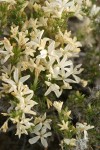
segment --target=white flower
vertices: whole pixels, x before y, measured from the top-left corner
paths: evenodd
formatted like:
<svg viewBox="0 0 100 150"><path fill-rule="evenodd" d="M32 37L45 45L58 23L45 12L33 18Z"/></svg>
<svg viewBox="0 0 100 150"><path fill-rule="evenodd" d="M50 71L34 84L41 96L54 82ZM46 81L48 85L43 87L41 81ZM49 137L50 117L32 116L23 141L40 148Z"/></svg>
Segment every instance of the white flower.
<svg viewBox="0 0 100 150"><path fill-rule="evenodd" d="M59 59L59 56L57 54L57 50L55 50L55 41L52 41L49 45L47 50L43 48L42 48L41 52L40 50L40 55L36 57L43 58L44 58L48 57L49 59L49 63L52 64L54 63L54 61ZM39 49L41 49L40 47L39 45Z"/></svg>
<svg viewBox="0 0 100 150"><path fill-rule="evenodd" d="M84 139L88 140L86 139L88 139L88 135L87 130L94 128L94 126L87 125L87 123L82 123L84 124L80 123L78 123L76 124L76 128L78 132L79 133L84 132Z"/></svg>
<svg viewBox="0 0 100 150"><path fill-rule="evenodd" d="M2 59L2 61L0 62L5 63L9 58L15 54L13 53L13 46L11 46L10 41L7 38L4 38L4 40L2 42L4 44L4 48L3 49L0 49L0 53L4 56L4 59ZM5 49L4 49L5 48Z"/></svg>
<svg viewBox="0 0 100 150"><path fill-rule="evenodd" d="M46 58L47 54L47 50L41 50L40 53L40 58Z"/></svg>
<svg viewBox="0 0 100 150"><path fill-rule="evenodd" d="M19 102L16 107L15 110L21 110L24 112L22 113L29 114L36 115L36 112L32 111L34 110L31 110L33 106L37 104L35 101L31 100L32 96L33 98L33 93L30 94L25 97L25 98L20 96L16 96L17 99L18 97Z"/></svg>
<svg viewBox="0 0 100 150"><path fill-rule="evenodd" d="M40 138L42 144L46 149L48 147L47 138L46 140L47 137L52 135L51 132L46 132L46 128L42 127L42 123L41 123L36 126L35 127L34 131L31 133L34 133L36 136L30 139L29 138L29 143L32 144L36 143Z"/></svg>
<svg viewBox="0 0 100 150"><path fill-rule="evenodd" d="M11 37L16 38L17 34L18 34L18 30L19 26L13 27L12 25L11 28L11 33L12 33Z"/></svg>
<svg viewBox="0 0 100 150"><path fill-rule="evenodd" d="M62 122L62 124L59 124L57 125L61 127L60 130L68 130L68 120L66 123L63 119Z"/></svg>
<svg viewBox="0 0 100 150"><path fill-rule="evenodd" d="M76 37L72 38L71 37L71 31L68 32L66 29L64 33L63 34L59 28L59 31L55 38L56 38L56 39L60 44L64 44L64 43L68 45L64 45L66 46L64 48L60 48L60 49L64 56L65 54L66 58L75 57L77 57L79 52L80 52L80 48L78 48L82 46L80 42L78 42Z"/></svg>
<svg viewBox="0 0 100 150"><path fill-rule="evenodd" d="M45 129L49 129L50 131L51 127L50 124L52 120L50 119L46 119L46 113L41 117L35 117L34 124L42 123L42 125L43 125Z"/></svg>
<svg viewBox="0 0 100 150"><path fill-rule="evenodd" d="M39 24L42 26L47 26L47 24L48 18L42 17L40 17L39 20Z"/></svg>
<svg viewBox="0 0 100 150"><path fill-rule="evenodd" d="M84 124L81 123L77 123L76 126L76 128L82 132L86 130L88 130L94 128L94 126L87 125L87 123L82 123Z"/></svg>
<svg viewBox="0 0 100 150"><path fill-rule="evenodd" d="M38 23L37 19L31 18L29 20L25 20L27 21L23 24L22 31L24 31L30 28L33 28L35 31L40 25L36 23Z"/></svg>
<svg viewBox="0 0 100 150"><path fill-rule="evenodd" d="M7 119L1 127L0 130L3 130L1 131L6 132L8 129L8 121Z"/></svg>
<svg viewBox="0 0 100 150"><path fill-rule="evenodd" d="M28 131L27 131L31 126L34 126L34 124L30 122L32 120L32 118L26 118L24 112L21 119L21 121L19 121L19 119L17 120L16 121L14 120L14 118L11 119L13 121L13 123L17 123L17 126L16 127L17 127L16 135L18 135L19 136L19 139L21 137L22 134L26 134L26 135L28 134ZM15 121L15 122L14 122Z"/></svg>
<svg viewBox="0 0 100 150"><path fill-rule="evenodd" d="M52 92L54 92L58 98L62 93L62 89L61 91L60 88L57 84L53 84L49 82L45 81L46 85L50 87L48 89L45 93L45 97L46 96Z"/></svg>
<svg viewBox="0 0 100 150"><path fill-rule="evenodd" d="M30 47L26 47L24 52L22 53L25 54L28 58L28 56L32 56L33 58L35 51L36 50L32 49L31 45Z"/></svg>
<svg viewBox="0 0 100 150"><path fill-rule="evenodd" d="M59 27L59 31L57 35L56 36L56 40L61 43L63 44L64 43L69 43L67 42L71 40L71 36L70 38L71 34L71 31L68 32L66 29L64 33L62 33L62 32Z"/></svg>
<svg viewBox="0 0 100 150"><path fill-rule="evenodd" d="M9 78L9 75L10 77L14 69L15 68L10 65L12 64L10 64L7 66L3 65L1 70L2 72L2 76L6 76L4 77Z"/></svg>
<svg viewBox="0 0 100 150"><path fill-rule="evenodd" d="M16 41L17 41L19 46L25 46L25 45L29 40L30 39L25 36L28 34L28 30L24 31L26 32L18 32L18 37L15 37Z"/></svg>
<svg viewBox="0 0 100 150"><path fill-rule="evenodd" d="M41 5L36 3L33 5L33 7L36 12L40 10L41 9Z"/></svg>
<svg viewBox="0 0 100 150"><path fill-rule="evenodd" d="M68 118L70 118L71 110L68 111L67 107L63 112L63 115Z"/></svg>
<svg viewBox="0 0 100 150"><path fill-rule="evenodd" d="M79 83L81 79L76 75L81 73L83 69L79 67L81 66L81 64L77 65L74 69L73 62L69 60L68 61L65 55L61 60L58 60L58 62L56 64L51 66L51 64L48 69L49 69L50 74L47 75L49 81L50 80L53 78L58 81L58 80L63 81L63 84L60 88L57 84L56 88L55 86L56 85L46 81L45 83L50 87L48 90L49 94L52 91L56 92L54 91L61 92L58 94L58 98L62 92L62 89L71 89L72 87L71 88L70 83ZM57 97L57 93L55 93L56 95ZM69 77L72 76L71 78ZM52 88L53 90L50 89ZM58 91L57 89L58 87Z"/></svg>
<svg viewBox="0 0 100 150"><path fill-rule="evenodd" d="M81 79L76 75L79 74L84 70L81 68L80 69L81 65L80 63L79 65L75 66L75 69L72 64L71 66L65 74L65 78L64 76L65 79L62 80L68 83L79 83ZM69 75L72 75L74 79L67 78L67 77L71 76Z"/></svg>
<svg viewBox="0 0 100 150"><path fill-rule="evenodd" d="M100 11L100 7L98 7L95 5L94 4L91 10L90 15L90 16L94 16L98 14Z"/></svg>
<svg viewBox="0 0 100 150"><path fill-rule="evenodd" d="M54 101L53 105L60 114L62 108L63 102L59 101L61 102Z"/></svg>
<svg viewBox="0 0 100 150"><path fill-rule="evenodd" d="M41 31L40 30L36 30L35 32L34 31L30 34L32 39L32 43L34 46L35 50L37 47L42 47L40 46L41 45L41 40L44 32L44 30ZM45 46L46 41L44 42L42 41L42 45L44 49L44 46ZM44 43L44 44L43 44Z"/></svg>
<svg viewBox="0 0 100 150"><path fill-rule="evenodd" d="M5 78L7 77L3 75L2 77L2 81L3 81L10 86L9 87L8 93L13 93L11 94L16 96L17 95L24 95L25 93L27 94L28 93L33 93L33 91L28 89L29 88L25 85L22 84L31 76L27 75L25 76L20 78L19 76L19 72L18 68L15 68L15 70L13 74L13 76L14 80L13 80L10 78ZM27 92L26 92L26 88L27 88Z"/></svg>
<svg viewBox="0 0 100 150"><path fill-rule="evenodd" d="M72 146L76 146L76 139L72 138L73 139L64 139L64 143L66 143L68 145Z"/></svg>
<svg viewBox="0 0 100 150"><path fill-rule="evenodd" d="M72 61L71 60L67 60L66 56L65 56L60 60L62 61L58 60L57 64L54 65L52 69L52 73L51 71L53 78L56 78L58 81L58 74L59 76L61 72L69 70L69 66L73 65L72 64Z"/></svg>
<svg viewBox="0 0 100 150"><path fill-rule="evenodd" d="M61 18L63 12L68 10L68 8L70 8L72 4L73 3L68 1L70 0L55 0L51 1L47 1L45 2L46 6L43 7L44 12L49 13L47 14L52 14L52 17L55 18Z"/></svg>

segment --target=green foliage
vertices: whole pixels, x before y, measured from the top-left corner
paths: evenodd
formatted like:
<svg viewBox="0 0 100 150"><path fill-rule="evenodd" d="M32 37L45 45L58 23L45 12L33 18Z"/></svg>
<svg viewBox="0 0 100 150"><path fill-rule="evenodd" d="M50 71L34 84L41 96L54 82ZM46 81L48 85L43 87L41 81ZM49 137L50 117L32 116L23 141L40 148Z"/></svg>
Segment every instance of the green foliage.
<svg viewBox="0 0 100 150"><path fill-rule="evenodd" d="M100 129L100 112L99 114L100 110L100 89L92 89L90 92L89 96L84 96L86 95L79 92L80 91L74 92L76 91L71 92L71 93L66 101L67 105L72 111L73 116L79 121L84 122L86 120L88 124L91 124L95 126L95 129L88 133L90 133L90 138L91 140L89 142L90 145L95 148L95 149L99 147L100 135L99 133Z"/></svg>

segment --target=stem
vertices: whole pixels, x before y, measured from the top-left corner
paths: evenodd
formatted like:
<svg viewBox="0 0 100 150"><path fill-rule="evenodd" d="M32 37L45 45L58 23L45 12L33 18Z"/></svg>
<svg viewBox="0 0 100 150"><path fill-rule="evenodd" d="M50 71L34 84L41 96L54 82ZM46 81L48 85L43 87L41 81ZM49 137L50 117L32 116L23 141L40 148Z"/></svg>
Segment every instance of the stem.
<svg viewBox="0 0 100 150"><path fill-rule="evenodd" d="M38 76L35 76L34 83L33 82L34 91L35 91L37 86L38 80Z"/></svg>

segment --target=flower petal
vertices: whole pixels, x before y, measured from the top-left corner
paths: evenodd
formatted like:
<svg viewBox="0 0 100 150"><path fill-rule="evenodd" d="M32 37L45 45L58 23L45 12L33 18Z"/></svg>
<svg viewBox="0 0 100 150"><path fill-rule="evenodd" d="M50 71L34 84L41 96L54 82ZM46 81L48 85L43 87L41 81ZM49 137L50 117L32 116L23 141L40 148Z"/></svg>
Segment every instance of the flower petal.
<svg viewBox="0 0 100 150"><path fill-rule="evenodd" d="M30 75L26 75L28 76L21 77L19 81L23 83L30 77Z"/></svg>
<svg viewBox="0 0 100 150"><path fill-rule="evenodd" d="M31 133L37 133L42 127L42 123L38 123L40 124L36 125L34 131Z"/></svg>
<svg viewBox="0 0 100 150"><path fill-rule="evenodd" d="M39 139L40 137L41 136L38 136L34 137L30 139L29 138L29 143L32 144L36 143Z"/></svg>
<svg viewBox="0 0 100 150"><path fill-rule="evenodd" d="M41 138L41 142L44 147L47 148L48 146L47 140L42 137Z"/></svg>
<svg viewBox="0 0 100 150"><path fill-rule="evenodd" d="M48 132L45 134L44 135L45 138L52 135L52 133L50 132Z"/></svg>
<svg viewBox="0 0 100 150"><path fill-rule="evenodd" d="M17 67L14 72L14 79L17 84L18 82L18 75L19 73Z"/></svg>

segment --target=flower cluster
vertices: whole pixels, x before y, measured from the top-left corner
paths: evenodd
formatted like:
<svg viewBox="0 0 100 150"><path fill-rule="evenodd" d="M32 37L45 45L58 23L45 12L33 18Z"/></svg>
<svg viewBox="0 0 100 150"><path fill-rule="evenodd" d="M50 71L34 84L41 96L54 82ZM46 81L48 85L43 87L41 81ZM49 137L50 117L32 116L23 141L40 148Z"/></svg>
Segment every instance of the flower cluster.
<svg viewBox="0 0 100 150"><path fill-rule="evenodd" d="M93 6L89 0L48 0L44 1L40 0L30 0L26 1L14 0L1 0L0 3L3 9L5 9L1 14L1 16L5 15L3 12L6 12L5 20L0 24L2 31L3 38L0 38L0 96L1 100L6 99L9 106L5 112L2 112L3 115L8 117L7 121L2 125L1 130L5 132L8 130L9 121L16 125L16 134L20 138L23 134L30 135L29 143L32 144L36 143L37 141L41 141L41 143L46 149L48 146L47 139L49 136L53 136L52 129L58 130L63 138L60 145L61 145L62 149L67 146L77 146L77 141L81 140L79 137L84 133L84 139L87 139L87 130L93 128L93 127L86 125L88 124L77 123L76 128L71 124L71 111L69 111L64 107L63 109L63 102L55 101L54 100L62 95L63 91L67 89L72 89L73 84L78 84L84 81L84 85L86 85L86 81L82 80L78 75L84 70L81 68L81 64L76 64L74 59L79 57L80 47L81 49L82 44L78 41L76 36L72 36L72 32L68 30L67 25L68 21L70 17L76 17L81 20L85 18L86 14L86 9L90 9L90 16L92 17L97 15L100 9L99 7ZM55 119L55 111L59 112L58 113L58 119ZM76 133L76 139L72 137ZM49 111L53 111L51 112L49 116ZM8 21L10 17L11 21ZM50 124L52 124L52 128L51 127Z"/></svg>
<svg viewBox="0 0 100 150"><path fill-rule="evenodd" d="M94 126L87 125L87 123L78 123L77 121L76 128L75 127L71 125L71 119L70 114L71 116L71 111L68 110L68 108L62 109L62 106L63 102L58 102L54 101L54 106L58 112L59 116L59 120L61 120L61 123L58 124L59 128L60 126L61 133L63 137L63 138L60 145L62 149L63 150L65 148L72 146L76 146L76 150L80 149L79 148L79 145L80 141L84 141L86 142L85 146L86 145L85 149L87 148L88 136L87 130L94 128ZM76 139L74 138L73 137L76 132ZM59 103L59 108L58 106ZM59 110L60 107L60 112ZM63 121L62 119L63 117ZM84 137L83 135L84 133Z"/></svg>

